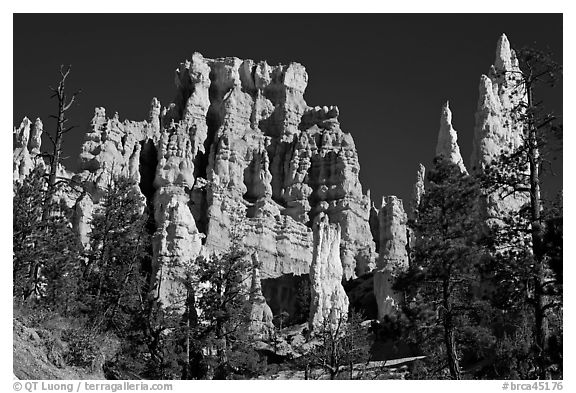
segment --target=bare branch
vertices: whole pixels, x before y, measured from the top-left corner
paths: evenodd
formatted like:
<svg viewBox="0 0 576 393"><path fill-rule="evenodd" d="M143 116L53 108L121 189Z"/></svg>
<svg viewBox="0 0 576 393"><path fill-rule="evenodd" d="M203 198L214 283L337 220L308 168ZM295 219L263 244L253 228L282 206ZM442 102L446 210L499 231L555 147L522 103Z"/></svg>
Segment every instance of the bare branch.
<svg viewBox="0 0 576 393"><path fill-rule="evenodd" d="M71 65L68 65L66 71L64 72L65 65L61 65L60 69L60 73L62 77L62 83L63 83L69 74L71 70Z"/></svg>
<svg viewBox="0 0 576 393"><path fill-rule="evenodd" d="M52 136L48 133L45 134L48 136L48 137L50 141L55 148L56 144L56 143Z"/></svg>
<svg viewBox="0 0 576 393"><path fill-rule="evenodd" d="M79 127L75 125L74 125L72 126L71 126L67 128L63 131L62 130L62 134L66 134L67 133L73 129Z"/></svg>
<svg viewBox="0 0 576 393"><path fill-rule="evenodd" d="M67 111L71 106L74 103L76 96L80 94L80 91L76 92L75 92L72 97L68 103L64 105L63 110L63 111Z"/></svg>

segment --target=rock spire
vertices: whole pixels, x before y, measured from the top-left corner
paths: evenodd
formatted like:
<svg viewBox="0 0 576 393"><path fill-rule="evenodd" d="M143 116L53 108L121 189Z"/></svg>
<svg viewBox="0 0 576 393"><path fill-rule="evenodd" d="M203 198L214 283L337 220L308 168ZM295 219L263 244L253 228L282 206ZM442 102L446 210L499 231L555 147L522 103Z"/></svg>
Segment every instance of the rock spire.
<svg viewBox="0 0 576 393"><path fill-rule="evenodd" d="M311 292L310 317L309 321L310 329L314 330L326 323L337 324L341 318L347 318L349 300L342 285L343 271L339 250L340 248L341 232L339 224L330 224L329 216L321 212L314 220L314 245L313 258L310 272Z"/></svg>
<svg viewBox="0 0 576 393"><path fill-rule="evenodd" d="M458 167L462 173L467 173L467 171L463 161L457 141L458 138L456 130L452 127L452 113L449 107L449 103L448 101L443 105L442 109L436 149L436 156L441 157L458 166Z"/></svg>

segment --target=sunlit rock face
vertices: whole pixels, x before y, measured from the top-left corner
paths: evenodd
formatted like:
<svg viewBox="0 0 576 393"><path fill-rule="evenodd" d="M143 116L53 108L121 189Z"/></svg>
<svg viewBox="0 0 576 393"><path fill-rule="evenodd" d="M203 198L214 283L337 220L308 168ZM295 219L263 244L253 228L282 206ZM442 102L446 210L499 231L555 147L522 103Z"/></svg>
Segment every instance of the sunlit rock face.
<svg viewBox="0 0 576 393"><path fill-rule="evenodd" d="M314 329L326 318L334 320L348 309L348 299L340 283L355 278L366 281L363 289L372 285L380 319L397 314L402 298L391 287L396 274L408 268L410 251L418 239L407 226L407 218L416 219L415 211L425 191L425 168L420 163L411 201L405 212L402 200L392 196L385 197L380 207L371 206L369 191L364 195L359 179L360 166L352 135L340 129L337 106L310 107L303 98L309 77L302 64L275 65L230 57L210 60L195 52L190 59L180 64L175 73L176 93L172 103L164 107L156 98L152 99L146 121L120 120L118 113L108 117L104 108L96 108L80 154L80 169L73 179L85 186L83 192L59 193L58 197L75 210L73 225L84 245L88 247L91 220L101 203L107 187L119 175L136 183L133 192L140 196L140 208L150 216L147 227L153 237L151 284L157 298L166 306L183 307L187 296L183 282L187 268L193 268L197 256L226 252L234 239L241 242L249 255L258 255L258 266L252 273L253 296L251 314L254 331L264 331L270 327L272 315L285 311L297 315L299 310L295 297L304 286L312 291L310 324ZM523 92L517 89L520 71L516 56L504 34L498 42L495 63L481 79L471 162L467 167L472 174L483 170L502 152L511 151L522 144L522 129L512 116L512 111L524 98ZM48 168L40 156L43 125L39 118L33 124L26 117L14 132L13 178L16 185L37 167ZM450 108L447 102L442 108L436 153L458 166L464 175L468 172L462 158ZM527 195L513 194L503 199L493 192L481 200L481 207L489 217L502 217L505 213L517 211L528 199ZM73 176L61 166L57 174L68 179Z"/></svg>
<svg viewBox="0 0 576 393"><path fill-rule="evenodd" d="M410 203L410 207L407 213L409 218L414 219L417 210L420 204L422 197L425 192L425 183L426 169L424 165L420 163L417 170L416 179L413 187L412 192Z"/></svg>
<svg viewBox="0 0 576 393"><path fill-rule="evenodd" d="M457 141L458 139L456 130L452 127L452 113L449 107L449 103L447 101L442 108L440 123L440 127L438 135L436 150L436 157L440 157L457 166L461 172L466 174L468 173L464 164Z"/></svg>
<svg viewBox="0 0 576 393"><path fill-rule="evenodd" d="M43 122L38 118L33 125L29 119L25 117L18 128L14 128L13 133L13 182L21 182L38 165L42 165L44 161L36 157L40 154L41 138L43 131Z"/></svg>
<svg viewBox="0 0 576 393"><path fill-rule="evenodd" d="M523 129L521 124L515 120L514 112L525 99L525 92L520 81L522 77L517 57L504 33L498 41L496 51L496 58L487 75L482 75L480 79L478 104L477 108L470 168L472 173L477 173L483 170L496 158L502 153L509 153L523 144ZM518 211L528 200L528 195L520 193L515 193L504 198L497 192L486 196L483 203L487 217L501 217L509 212Z"/></svg>
<svg viewBox="0 0 576 393"><path fill-rule="evenodd" d="M340 245L341 233L339 224L331 224L327 214L321 213L315 218L314 227L314 243L313 258L310 275L311 289L311 297L309 326L312 331L328 325L337 326L339 322L347 317L349 300L342 285L343 269L340 257Z"/></svg>
<svg viewBox="0 0 576 393"><path fill-rule="evenodd" d="M273 314L271 309L267 303L265 298L262 292L262 288L260 272L260 263L257 254L252 254L252 267L251 282L249 296L249 330L254 333L258 337L266 337L270 330L274 328L273 322Z"/></svg>
<svg viewBox="0 0 576 393"><path fill-rule="evenodd" d="M175 72L176 94L172 103L164 108L155 98L152 102L147 121L120 121L118 115L108 118L103 108L97 108L82 149L79 180L86 181L91 203L84 199L77 204L77 225L85 242L88 234L87 221L112 178L121 174L139 183L142 205L154 218L153 254L157 295L168 305L185 298L178 282L186 265L193 262L198 255L225 251L230 245L235 231L241 234L241 240L248 252L259 254L261 279L277 278L287 274L308 276L313 258L313 221L322 213L340 227L339 253L344 278L349 279L374 267L375 245L369 226L369 195L364 195L358 177L360 168L352 135L340 130L338 107L309 107L303 99L309 76L299 63L271 66L266 63L234 58L207 59L195 52L191 59L181 64Z"/></svg>
<svg viewBox="0 0 576 393"><path fill-rule="evenodd" d="M404 210L402 200L394 196L388 196L383 198L381 207L378 212L379 236L379 255L376 269L374 273L374 293L378 307L378 319L382 320L386 316L391 316L397 313L401 304L402 296L392 289L393 282L398 273L405 271L408 267L409 262L408 255L408 239L407 216Z"/></svg>
<svg viewBox="0 0 576 393"><path fill-rule="evenodd" d="M13 185L15 190L18 185L22 183L24 179L34 172L38 171L40 173L47 176L49 171L48 158L48 154L41 152L42 138L44 127L40 118L36 118L34 124L25 116L19 127L13 129ZM57 186L52 197L52 202L58 205L62 204L72 209L79 194L76 190L69 187L63 187ZM56 178L58 182L71 179L74 174L69 171L61 164L59 164L56 171Z"/></svg>

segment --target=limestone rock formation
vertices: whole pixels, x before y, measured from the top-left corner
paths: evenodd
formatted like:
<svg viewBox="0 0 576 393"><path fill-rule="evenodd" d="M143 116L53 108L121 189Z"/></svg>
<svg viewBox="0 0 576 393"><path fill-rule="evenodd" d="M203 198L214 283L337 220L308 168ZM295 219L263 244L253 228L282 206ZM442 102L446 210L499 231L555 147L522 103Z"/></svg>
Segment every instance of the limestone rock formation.
<svg viewBox="0 0 576 393"><path fill-rule="evenodd" d="M383 198L381 207L378 216L380 228L380 251L378 261L378 268L386 268L390 270L404 269L408 267L408 262L406 246L407 242L406 238L407 216L404 210L402 200L395 196L387 196Z"/></svg>
<svg viewBox="0 0 576 393"><path fill-rule="evenodd" d="M418 169L415 183L414 184L412 192L412 197L410 203L410 208L407 213L409 218L414 218L416 210L420 204L422 196L425 191L425 166L420 163Z"/></svg>
<svg viewBox="0 0 576 393"><path fill-rule="evenodd" d="M503 34L498 41L495 61L487 75L482 75L479 88L479 98L476 116L471 164L472 171L477 172L481 171L502 153L508 153L522 145L523 133L522 125L516 120L515 108L526 99L524 90L520 82L522 77L521 72L515 52L511 48L507 37ZM483 204L487 217L501 217L508 212L518 211L528 200L528 194L514 193L505 198L501 198L500 193L496 192L486 196Z"/></svg>
<svg viewBox="0 0 576 393"><path fill-rule="evenodd" d="M515 52L511 48L507 37L503 34L498 41L497 46L495 63L491 66L487 75L481 75L479 90L480 95L476 115L471 165L474 171L482 170L495 157L499 155L501 151L508 152L522 144L522 127L512 118L512 111L521 102L525 100L522 88L519 84L521 79L520 70Z"/></svg>
<svg viewBox="0 0 576 393"><path fill-rule="evenodd" d="M29 119L25 117L18 128L15 128L13 132L13 184L16 185L20 183L35 170L41 173L47 173L49 167L41 153L41 140L43 132L43 124L40 118L36 119L33 125ZM72 209L78 196L76 191L62 187L58 187L53 197L56 204L62 203ZM71 179L74 174L69 171L61 164L59 164L56 171L57 180L66 179Z"/></svg>
<svg viewBox="0 0 576 393"><path fill-rule="evenodd" d="M40 153L41 141L41 137L43 130L43 123L38 117L33 126L26 116L22 121L19 127L14 129L13 134L13 181L22 181L38 165L42 165L44 162L36 157Z"/></svg>
<svg viewBox="0 0 576 393"><path fill-rule="evenodd" d="M458 166L458 167L462 173L468 173L464 164L457 141L457 134L452 125L452 115L448 101L443 105L436 149L436 156L441 157Z"/></svg>
<svg viewBox="0 0 576 393"><path fill-rule="evenodd" d="M339 224L331 224L328 215L321 212L314 220L314 246L312 266L310 271L311 293L310 316L309 324L311 332L326 323L337 324L341 318L346 318L348 312L349 300L342 285L343 269L340 257L340 240L341 232Z"/></svg>
<svg viewBox="0 0 576 393"><path fill-rule="evenodd" d="M107 118L105 108L96 108L94 116L91 122L91 127L85 138L80 156L80 171L77 178L88 185L87 189L96 204L100 199L108 185L114 177L121 176L135 180L140 181L139 167L142 150L146 147L144 142L150 139L159 140L159 131L154 129L149 122L137 122L127 121L121 122L117 113L111 118Z"/></svg>
<svg viewBox="0 0 576 393"><path fill-rule="evenodd" d="M89 234L91 230L91 226L90 223L93 217L94 205L92 198L86 193L79 197L74 206L73 227L79 237L80 241L84 247L88 247L89 243Z"/></svg>
<svg viewBox="0 0 576 393"><path fill-rule="evenodd" d="M253 262L249 301L250 310L249 315L250 321L249 330L255 333L256 335L265 337L268 330L272 329L274 327L272 322L273 318L273 314L264 297L262 291L260 272L260 263L256 253L252 255L252 264Z"/></svg>
<svg viewBox="0 0 576 393"><path fill-rule="evenodd" d="M399 272L406 270L408 267L408 248L407 216L404 210L402 200L394 196L388 196L383 198L382 205L378 213L379 228L380 240L379 255L377 263L377 267L374 273L374 293L378 307L378 319L382 320L386 315L390 316L397 312L402 297L392 289L393 280Z"/></svg>
<svg viewBox="0 0 576 393"><path fill-rule="evenodd" d="M327 319L333 322L347 313L350 302L341 283L360 276L363 295L372 285L380 319L396 314L402 298L391 287L397 273L408 268L411 247L417 240L407 227L407 218L416 219L415 213L424 192L425 168L420 164L411 202L405 212L402 200L393 196L384 197L380 207L372 206L369 191L364 195L359 179L360 164L352 135L341 129L337 106L309 106L303 98L309 77L302 64L275 65L232 57L209 59L195 52L190 59L180 64L175 73L176 92L172 103L165 107L154 97L151 102L147 120L141 121L120 120L118 113L108 117L104 108L96 108L82 147L79 173L72 176L84 186L84 192L58 195L76 212L72 223L84 246L88 247L91 219L99 208L107 187L120 175L137 183L133 191L141 197L141 209L151 216L149 228L153 239L151 283L156 296L165 306L184 307L186 292L182 281L198 256L226 252L233 242L240 242L254 259L250 300L250 323L252 331L261 333L272 327L272 309L296 311L295 295L302 284L311 288L311 308L308 325L313 329ZM511 151L522 143L522 129L512 116L512 111L524 98L518 87L520 67L507 39L504 34L498 42L494 65L481 80L470 172L482 171L499 153ZM47 167L39 158L43 125L39 118L33 124L25 117L20 126L14 130L13 180L19 182L37 166ZM442 109L436 154L449 160L467 173L460 151L450 109L447 102ZM504 212L516 210L528 199L525 195L514 194L503 200L495 193L486 196L483 207L489 216L500 217ZM64 168L59 168L59 176L72 177Z"/></svg>
<svg viewBox="0 0 576 393"><path fill-rule="evenodd" d="M312 261L313 238L312 227L315 218L322 212L341 227L340 258L346 280L374 268L375 246L369 226L369 195L364 195L358 178L359 162L352 136L340 129L337 107L308 107L303 97L309 79L305 68L297 63L273 66L266 63L234 58L207 59L195 52L190 60L180 64L175 74L176 90L174 101L164 109L156 99L152 100L149 118L145 121L120 121L118 114L108 119L103 108L97 108L82 150L80 180L90 185L87 189L90 200L77 204L79 228L87 234L86 221L90 216L88 210L97 205L108 183L116 176L125 176L137 182L145 205L153 216L155 226L153 258L157 278L157 293L166 304L177 300L165 298L183 291L177 280L183 268L200 254L225 252L240 227L242 243L250 253L258 252L262 277L268 279L288 274L308 275Z"/></svg>

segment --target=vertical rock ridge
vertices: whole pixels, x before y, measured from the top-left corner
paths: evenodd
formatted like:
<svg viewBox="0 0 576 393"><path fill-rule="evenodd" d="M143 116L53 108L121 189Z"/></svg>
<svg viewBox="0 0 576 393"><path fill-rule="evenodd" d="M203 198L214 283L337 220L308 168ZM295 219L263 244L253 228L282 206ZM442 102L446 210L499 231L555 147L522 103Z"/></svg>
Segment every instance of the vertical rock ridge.
<svg viewBox="0 0 576 393"><path fill-rule="evenodd" d="M330 224L329 216L321 212L314 220L314 247L312 263L310 270L311 294L310 316L309 323L311 331L319 328L326 322L335 325L342 318L347 318L349 300L342 286L343 268L340 259L340 237L341 233L339 225Z"/></svg>
<svg viewBox="0 0 576 393"><path fill-rule="evenodd" d="M379 229L380 238L379 255L376 270L374 273L374 293L378 307L378 319L381 320L385 317L395 315L398 311L402 299L402 295L394 291L392 287L395 278L398 273L408 268L408 257L407 216L404 210L402 200L394 196L387 196L383 198L382 205L378 213Z"/></svg>
<svg viewBox="0 0 576 393"><path fill-rule="evenodd" d="M425 166L421 163L419 163L418 170L416 176L416 180L413 187L411 198L410 208L408 212L408 217L414 219L415 215L417 209L420 204L422 197L425 191L425 175L426 171Z"/></svg>
<svg viewBox="0 0 576 393"><path fill-rule="evenodd" d="M33 166L28 147L28 144L30 136L30 129L31 121L25 116L18 128L14 128L13 135L13 142L14 146L13 153L13 181L20 181L26 177L30 172Z"/></svg>
<svg viewBox="0 0 576 393"><path fill-rule="evenodd" d="M41 138L43 131L43 124L39 117L36 119L33 125L27 117L24 117L19 127L13 129L13 182L20 182L31 173L36 166L44 167L44 161L36 157L40 154L41 142Z"/></svg>
<svg viewBox="0 0 576 393"><path fill-rule="evenodd" d="M522 77L517 57L506 36L502 34L497 44L495 60L487 75L482 75L480 79L478 107L476 112L473 145L470 168L474 174L483 171L492 161L503 153L509 153L520 147L523 142L524 131L521 124L516 119L517 115L516 110L520 104L526 100L525 92L521 82ZM498 191L484 196L481 204L487 217L501 217L509 212L518 211L529 199L527 193L514 193L503 199Z"/></svg>
<svg viewBox="0 0 576 393"><path fill-rule="evenodd" d="M252 268L251 283L249 299L249 330L253 332L258 336L266 336L269 330L274 328L273 322L273 315L272 311L268 305L262 292L262 288L260 272L260 264L257 252L252 255Z"/></svg>
<svg viewBox="0 0 576 393"><path fill-rule="evenodd" d="M442 108L440 124L436 149L436 157L442 157L457 166L461 172L466 174L468 173L464 164L457 141L457 133L452 124L452 113L449 107L448 100Z"/></svg>
<svg viewBox="0 0 576 393"><path fill-rule="evenodd" d="M478 107L475 117L476 121L474 131L473 147L470 166L473 172L481 171L497 156L502 152L508 152L520 146L523 132L520 125L513 119L512 112L525 98L523 89L518 87L521 78L519 65L515 53L511 48L506 36L502 34L497 45L495 63L491 66L487 75L482 75L480 79Z"/></svg>
<svg viewBox="0 0 576 393"><path fill-rule="evenodd" d="M249 253L257 252L261 263L260 274L267 279L287 274L308 275L313 258L313 221L321 214L326 214L331 222L340 226L339 249L344 278L349 279L375 268L375 245L369 225L370 207L369 197L363 194L358 177L360 167L352 136L340 129L338 107L309 107L303 97L309 79L305 67L297 63L271 66L264 61L243 60L233 57L209 59L195 52L189 60L181 63L175 73L176 94L172 103L164 108L156 98L152 99L147 119L139 122L120 120L119 116L107 117L104 108L97 107L82 148L79 179L87 184L86 195L77 200L77 226L85 238L88 231L87 222L110 181L117 176L125 176L138 183L143 203L151 214L148 229L153 232L153 261L156 293L166 305L180 301L182 268L204 252L224 252L230 245L232 228L240 222L244 232L244 245Z"/></svg>

